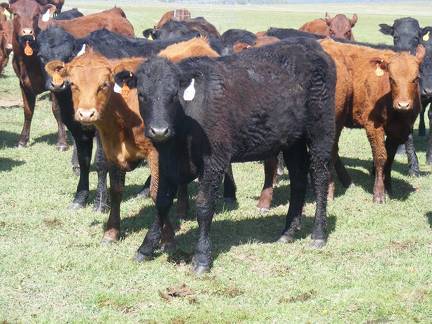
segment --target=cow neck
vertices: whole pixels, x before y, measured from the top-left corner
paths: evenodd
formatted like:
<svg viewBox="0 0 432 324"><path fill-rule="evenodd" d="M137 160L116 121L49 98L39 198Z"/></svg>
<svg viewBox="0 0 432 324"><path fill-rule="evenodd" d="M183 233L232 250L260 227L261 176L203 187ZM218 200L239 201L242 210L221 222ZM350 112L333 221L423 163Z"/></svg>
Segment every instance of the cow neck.
<svg viewBox="0 0 432 324"><path fill-rule="evenodd" d="M144 136L144 126L141 118L138 113L129 107L129 106L119 94L113 93L105 110L101 122L95 123L101 135L102 142L107 159L115 163L125 170L129 170L133 169L137 162L147 157L149 153L149 142ZM130 94L128 101L137 100L132 98L134 94Z"/></svg>

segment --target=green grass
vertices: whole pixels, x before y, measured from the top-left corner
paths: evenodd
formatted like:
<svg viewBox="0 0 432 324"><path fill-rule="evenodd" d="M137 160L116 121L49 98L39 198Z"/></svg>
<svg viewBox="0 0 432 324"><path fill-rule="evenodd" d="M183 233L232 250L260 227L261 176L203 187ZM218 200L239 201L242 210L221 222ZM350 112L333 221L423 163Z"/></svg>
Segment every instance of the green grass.
<svg viewBox="0 0 432 324"><path fill-rule="evenodd" d="M72 198L77 182L70 165L71 151L60 153L55 150L56 129L49 102L45 100L38 102L32 128L30 148L15 149L23 118L17 79L9 66L4 77L0 79L0 322L144 322L181 323L214 322L400 322L430 322L432 318L432 184L429 166L425 165L425 138L415 138L423 176L415 179L407 177L406 156L398 156L393 171L395 197L382 206L372 204L371 152L364 132L360 130L344 130L341 141L341 153L356 186L344 192L338 184L337 197L329 206L330 235L328 245L322 250L312 250L308 246L314 206L311 193L305 209L304 228L295 243L288 245L274 243L283 228L290 182L285 177L276 190L274 207L268 215L260 215L255 207L263 179L263 169L260 163L238 164L233 167L238 189L239 206L229 211L220 202L212 229L214 248L214 265L211 274L198 278L191 274L189 265L182 261L190 258L197 236L195 221L184 222L177 234L179 250L171 259L164 253L144 265L131 260L155 215L151 201L133 197L148 176L148 169L144 167L128 174L125 200L122 206L122 227L124 239L109 247L99 245L107 216L92 212L91 206L79 212L70 212L66 208ZM337 12L331 5L313 8L300 6L256 8L193 7L192 14L207 16L221 31L231 27L242 27L257 31L272 25L297 27L306 20L323 14L325 10ZM420 6L398 5L376 10L380 15L370 14L374 8L356 5L343 7L346 12L358 11L360 19L354 31L357 39L375 42L388 40L377 32L377 23L390 22L404 10L417 15L425 25L432 17L423 16L430 5ZM137 34L159 17L166 6L125 6L126 12L136 27ZM188 285L180 297L166 297L166 288L178 289L184 284ZM92 199L96 185L96 174L91 172ZM85 8L94 9L103 7L100 3ZM72 4L82 8L83 1Z"/></svg>

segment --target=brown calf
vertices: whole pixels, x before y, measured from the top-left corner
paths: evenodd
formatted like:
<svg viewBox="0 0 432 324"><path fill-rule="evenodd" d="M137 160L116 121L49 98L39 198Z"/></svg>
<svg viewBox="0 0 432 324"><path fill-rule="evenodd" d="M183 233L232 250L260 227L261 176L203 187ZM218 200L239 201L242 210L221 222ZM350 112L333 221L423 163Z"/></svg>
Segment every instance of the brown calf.
<svg viewBox="0 0 432 324"><path fill-rule="evenodd" d="M316 19L303 25L303 26L298 29L301 31L313 33L320 35L327 36L333 38L337 38L351 40L355 40L352 31L352 27L354 27L358 19L358 17L355 13L351 19L342 14L339 14L333 17L326 13L326 17L323 19Z"/></svg>
<svg viewBox="0 0 432 324"><path fill-rule="evenodd" d="M82 123L95 125L99 133L107 160L119 167L123 171L131 171L142 159L148 159L151 175L151 183L150 188L151 196L155 201L158 187L159 171L158 155L150 140L144 136L144 125L140 116L136 89L125 91L126 85L114 87L114 75L119 71L135 71L139 64L143 62L144 58L137 58L118 60L109 60L89 49L86 53L67 64L57 61L50 62L46 67L47 72L59 83L67 79L71 83L71 87L76 120ZM214 57L218 54L210 47L206 40L199 38L170 46L159 54L176 61L192 56L207 56ZM111 181L111 195L112 207L104 237L104 241L113 241L118 239L120 231L120 205L124 182L124 172L119 185L113 185L116 181ZM187 193L184 187L179 190L178 214L182 216L186 214L187 204ZM173 230L168 223L164 236L168 240L174 237Z"/></svg>
<svg viewBox="0 0 432 324"><path fill-rule="evenodd" d="M246 49L251 48L255 48L273 44L280 41L277 37L267 36L263 35L265 36L257 36L257 38L255 44L251 46L251 45L242 42L238 42L233 45L233 51L234 53L238 53Z"/></svg>
<svg viewBox="0 0 432 324"><path fill-rule="evenodd" d="M420 110L420 98L418 82L419 78L419 68L425 56L425 48L420 45L415 56L406 52L400 53L388 50L379 50L362 46L338 43L330 40L324 40L320 43L338 64L344 64L351 73L352 87L352 98L348 97L345 102L349 103L348 114L344 113L337 115L338 137L342 128L342 123L346 127L361 127L365 130L371 146L375 168L375 182L373 192L373 201L382 204L385 200L385 189L391 194L391 169L395 154L398 146L406 141ZM350 80L338 76L336 92L345 91L345 83ZM338 99L343 99L344 95L337 94ZM336 143L335 153L337 156L337 141Z"/></svg>
<svg viewBox="0 0 432 324"><path fill-rule="evenodd" d="M8 12L9 4L5 3L1 3L0 6L0 75L8 63L10 54L12 51L12 36L13 30L12 21L8 17Z"/></svg>

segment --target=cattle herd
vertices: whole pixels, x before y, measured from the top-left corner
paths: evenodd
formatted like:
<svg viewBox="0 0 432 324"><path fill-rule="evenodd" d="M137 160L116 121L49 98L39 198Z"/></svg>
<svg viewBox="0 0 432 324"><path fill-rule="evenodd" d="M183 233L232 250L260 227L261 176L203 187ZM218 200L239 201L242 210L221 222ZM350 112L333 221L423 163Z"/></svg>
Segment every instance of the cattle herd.
<svg viewBox="0 0 432 324"><path fill-rule="evenodd" d="M24 148L28 143L36 95L50 91L53 113L58 124L57 148L61 151L68 149L65 126L74 139L73 169L80 177L70 209L85 208L89 195L89 173L94 139L96 138L96 166L98 177L95 210L110 213L103 239L107 243L118 240L120 235L120 207L126 172L133 170L145 159L151 172L139 194L153 198L157 214L134 258L139 261L151 259L157 247L173 248L175 233L168 216L173 200L177 196L177 216L184 219L188 213L187 185L198 177L199 189L196 199L196 215L199 227L199 234L192 265L196 273L208 272L212 263L209 233L219 187L223 181L223 196L228 203L236 201L236 188L231 168L233 162L264 161L264 185L258 204L258 209L267 210L271 207L273 188L281 155L289 173L291 191L286 224L279 241L292 243L299 228L308 182L312 185L316 203L315 219L311 235L313 247L320 248L326 244L327 201L333 199L335 187L333 172L346 188L352 181L338 153L338 140L344 127L364 129L372 149L374 174L373 202L385 203L386 193L391 194L391 168L398 147L405 143L409 175L419 176L419 168L412 137L414 121L420 113L419 135L425 135L424 110L432 100L432 27L421 28L417 20L410 18L397 19L392 26L380 24L381 32L394 38L394 46L356 42L352 31L359 17L349 18L341 14L305 23L299 30L273 27L264 32L255 33L239 29L231 29L222 34L203 17L192 18L189 10L183 9L167 12L155 27L143 31L144 38L136 38L134 29L121 8L115 8L85 16L76 9L61 12L65 0L11 0L0 5L0 73L8 62L9 54L13 52L12 64L21 88L24 110L24 125L17 145ZM427 153L427 162L432 164L432 135ZM110 189L107 188L107 174L110 180Z"/></svg>

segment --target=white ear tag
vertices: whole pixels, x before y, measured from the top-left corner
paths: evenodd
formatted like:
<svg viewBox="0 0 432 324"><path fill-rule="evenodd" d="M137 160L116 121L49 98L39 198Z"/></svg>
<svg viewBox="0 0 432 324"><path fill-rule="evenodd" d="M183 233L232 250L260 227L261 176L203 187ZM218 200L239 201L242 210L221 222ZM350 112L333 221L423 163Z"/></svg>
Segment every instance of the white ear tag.
<svg viewBox="0 0 432 324"><path fill-rule="evenodd" d="M430 32L427 32L423 37L423 41L429 41L430 37Z"/></svg>
<svg viewBox="0 0 432 324"><path fill-rule="evenodd" d="M43 22L47 22L49 21L51 17L50 10L46 10L48 11L42 16L42 20Z"/></svg>
<svg viewBox="0 0 432 324"><path fill-rule="evenodd" d="M195 82L194 78L193 78L189 86L185 89L183 97L185 101L192 101L194 99L196 91L195 90L194 84Z"/></svg>
<svg viewBox="0 0 432 324"><path fill-rule="evenodd" d="M83 44L82 48L81 49L77 54L77 58L78 57L82 55L85 54L86 48L86 44Z"/></svg>
<svg viewBox="0 0 432 324"><path fill-rule="evenodd" d="M117 93L121 94L122 92L122 88L116 83L115 83L113 91L116 93Z"/></svg>

